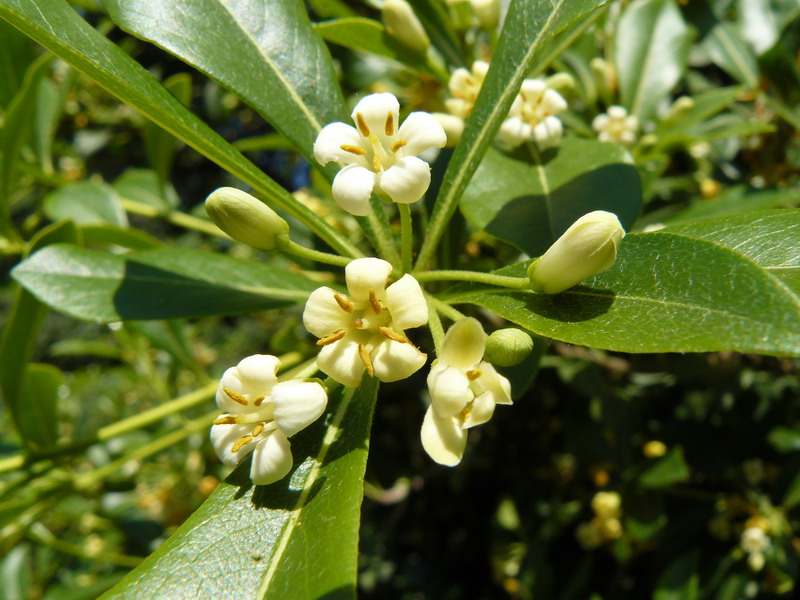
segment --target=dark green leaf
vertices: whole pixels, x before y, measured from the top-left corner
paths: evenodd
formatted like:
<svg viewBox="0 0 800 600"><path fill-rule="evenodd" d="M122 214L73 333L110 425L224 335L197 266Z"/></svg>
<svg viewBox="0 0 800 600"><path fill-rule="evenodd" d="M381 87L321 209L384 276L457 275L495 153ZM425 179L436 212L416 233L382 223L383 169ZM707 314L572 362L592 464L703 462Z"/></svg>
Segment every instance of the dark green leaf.
<svg viewBox="0 0 800 600"><path fill-rule="evenodd" d="M699 576L696 571L698 560L697 552L692 552L681 556L668 565L657 581L653 600L697 600L699 596Z"/></svg>
<svg viewBox="0 0 800 600"><path fill-rule="evenodd" d="M129 228L122 228L111 225L88 225L81 228L84 241L87 246L93 246L97 245L104 246L114 245L135 250L141 250L159 247L163 245L162 241L143 231Z"/></svg>
<svg viewBox="0 0 800 600"><path fill-rule="evenodd" d="M3 42L0 46L0 108L5 108L20 88L26 71L35 58L33 45L29 39L5 22L0 22L0 38Z"/></svg>
<svg viewBox="0 0 800 600"><path fill-rule="evenodd" d="M377 379L365 382L359 390L331 393L328 414L292 439L292 451L295 461L294 470L287 478L269 486L253 487L249 481L249 463L239 467L183 525L152 555L103 598L134 600L150 598L285 598L295 600L355 598L359 517L370 425L377 392Z"/></svg>
<svg viewBox="0 0 800 600"><path fill-rule="evenodd" d="M64 377L60 370L52 365L32 363L27 366L20 400L17 405L19 417L19 433L31 450L41 450L55 445L58 438L58 422L57 406L59 389L64 383Z"/></svg>
<svg viewBox="0 0 800 600"><path fill-rule="evenodd" d="M567 137L558 149L545 155L538 165L492 150L488 151L461 201L462 213L478 227L499 238L512 243L533 257L540 255L579 217L594 210L606 210L616 214L625 228L629 229L641 211L641 186L636 168L631 164L625 150L618 145Z"/></svg>
<svg viewBox="0 0 800 600"><path fill-rule="evenodd" d="M53 221L58 221L64 219L71 219L79 225L113 224L122 227L127 226L127 217L121 205L120 200L114 188L104 183L99 183L91 181L83 181L68 184L45 196L43 208L47 217Z"/></svg>
<svg viewBox="0 0 800 600"><path fill-rule="evenodd" d="M230 314L274 308L306 301L307 295L320 285L303 276L259 263L182 248L165 248L120 255L113 255L68 245L55 245L40 251L14 269L13 277L41 301L58 310L77 318L105 322L127 319L153 319Z"/></svg>
<svg viewBox="0 0 800 600"><path fill-rule="evenodd" d="M689 469L684 458L683 450L681 446L675 446L663 457L658 460L658 462L643 472L638 479L638 483L645 488L660 488L687 481L690 474Z"/></svg>
<svg viewBox="0 0 800 600"><path fill-rule="evenodd" d="M715 63L738 81L745 84L751 89L758 86L759 72L756 56L741 36L735 26L731 23L719 23L713 28L704 41L704 46L710 57Z"/></svg>

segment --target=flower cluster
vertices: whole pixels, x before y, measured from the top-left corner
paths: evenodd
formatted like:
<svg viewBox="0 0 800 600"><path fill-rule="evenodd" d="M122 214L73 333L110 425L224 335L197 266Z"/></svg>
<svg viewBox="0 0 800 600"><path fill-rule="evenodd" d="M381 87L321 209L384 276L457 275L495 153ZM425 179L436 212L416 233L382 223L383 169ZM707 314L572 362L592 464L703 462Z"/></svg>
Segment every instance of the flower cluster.
<svg viewBox="0 0 800 600"><path fill-rule="evenodd" d="M520 91L513 103L507 118L501 126L497 138L503 143L513 148L529 140L534 140L541 149L558 146L563 132L562 122L555 115L565 110L567 106L565 99L555 90L549 87L545 81L538 79L525 79L522 84Z"/></svg>
<svg viewBox="0 0 800 600"><path fill-rule="evenodd" d="M626 109L621 106L610 106L607 113L602 113L596 116L592 123L593 129L598 132L598 140L602 142L613 142L625 145L632 145L636 140L636 132L638 128L638 118L634 115L629 115Z"/></svg>
<svg viewBox="0 0 800 600"><path fill-rule="evenodd" d="M590 503L595 514L592 520L580 524L576 530L576 537L581 545L588 550L622 537L623 530L620 518L622 513L621 508L621 497L617 492L609 491L597 492Z"/></svg>

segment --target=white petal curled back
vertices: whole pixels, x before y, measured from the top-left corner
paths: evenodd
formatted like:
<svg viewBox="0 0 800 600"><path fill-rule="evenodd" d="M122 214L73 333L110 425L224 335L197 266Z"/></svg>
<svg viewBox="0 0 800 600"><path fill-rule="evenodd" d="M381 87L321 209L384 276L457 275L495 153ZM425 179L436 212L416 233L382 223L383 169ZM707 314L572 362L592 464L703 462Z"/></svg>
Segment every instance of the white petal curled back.
<svg viewBox="0 0 800 600"><path fill-rule="evenodd" d="M272 391L271 398L274 409L273 415L276 425L289 438L315 421L322 415L327 404L327 396L323 387L318 383L293 380L276 384Z"/></svg>
<svg viewBox="0 0 800 600"><path fill-rule="evenodd" d="M312 292L307 300L303 314L303 322L306 329L313 335L319 338L326 337L341 329L347 329L351 324L352 319L336 302L334 296L336 292L330 287L321 287Z"/></svg>
<svg viewBox="0 0 800 600"><path fill-rule="evenodd" d="M375 374L382 382L392 382L407 378L421 368L427 360L427 355L421 352L412 344L385 339L378 343L370 355Z"/></svg>
<svg viewBox="0 0 800 600"><path fill-rule="evenodd" d="M359 101L354 108L351 117L362 135L366 137L372 134L377 135L382 144L387 145L386 143L397 131L399 115L399 103L396 97L390 93L377 93L366 96ZM362 129L365 124L368 131ZM391 133L390 130L390 119L391 121Z"/></svg>
<svg viewBox="0 0 800 600"><path fill-rule="evenodd" d="M267 485L283 479L290 472L293 462L290 444L286 436L281 431L276 430L260 441L253 452L250 476L255 485Z"/></svg>
<svg viewBox="0 0 800 600"><path fill-rule="evenodd" d="M491 363L485 362L480 362L477 368L482 372L482 376L477 381L477 386L481 393L487 392L491 394L492 401L497 404L503 404L508 405L513 404L511 397L511 384L507 378L499 374Z"/></svg>
<svg viewBox="0 0 800 600"><path fill-rule="evenodd" d="M492 396L488 391L475 398L471 407L471 411L465 420L462 426L466 429L488 422L491 418L494 412L496 404L493 400Z"/></svg>
<svg viewBox="0 0 800 600"><path fill-rule="evenodd" d="M348 290L352 298L359 301L368 300L370 290L374 290L379 297L383 297L385 288L392 270L392 265L386 261L372 257L354 259L345 267L345 277Z"/></svg>
<svg viewBox="0 0 800 600"><path fill-rule="evenodd" d="M244 414L257 411L259 407L255 406L252 401L261 396L269 395L270 391L277 381L276 373L281 361L277 357L270 355L252 355L239 362L237 366L227 369L222 376L216 395L216 402L219 408L225 412ZM242 396L248 401L247 407L235 401L223 390L226 388Z"/></svg>
<svg viewBox="0 0 800 600"><path fill-rule="evenodd" d="M411 112L400 127L398 134L399 139L406 142L401 151L405 155L418 155L425 150L433 147L442 149L447 141L447 135L438 120L432 115L426 112Z"/></svg>
<svg viewBox="0 0 800 600"><path fill-rule="evenodd" d="M420 200L430 186L431 177L429 164L419 158L412 156L408 156L401 159L387 170L380 174L378 184L383 191L396 203L410 204ZM441 128L437 122L437 127Z"/></svg>
<svg viewBox="0 0 800 600"><path fill-rule="evenodd" d="M246 435L250 434L253 428L253 424L222 424L220 425L212 425L210 435L212 445L217 455L224 464L230 466L236 466L251 452L255 449L260 440L256 439L244 445L236 452L231 452L233 445L241 438ZM220 417L226 417L231 415L224 414Z"/></svg>
<svg viewBox="0 0 800 600"><path fill-rule="evenodd" d="M359 354L359 348L357 343L347 338L344 338L322 348L317 358L317 364L320 370L344 385L351 387L356 387L360 384L365 368L364 364Z"/></svg>
<svg viewBox="0 0 800 600"><path fill-rule="evenodd" d="M338 172L333 181L332 192L334 199L342 209L356 216L367 216L370 210L369 199L376 182L376 174L363 166L351 164Z"/></svg>
<svg viewBox="0 0 800 600"><path fill-rule="evenodd" d="M451 417L439 417L431 405L426 412L421 429L421 439L423 447L428 454L435 462L447 466L456 466L461 460L467 443L467 431L460 426L458 419Z"/></svg>
<svg viewBox="0 0 800 600"><path fill-rule="evenodd" d="M363 155L343 150L342 146L361 148L363 143L363 139L354 127L340 122L335 122L325 126L319 133L314 144L313 151L315 159L322 165L332 162L341 162L347 164L358 164L362 166L367 166L367 162Z"/></svg>
<svg viewBox="0 0 800 600"><path fill-rule="evenodd" d="M433 407L441 417L453 417L459 414L475 396L470 388L470 382L466 375L456 368L445 365L440 362L431 368L427 380Z"/></svg>
<svg viewBox="0 0 800 600"><path fill-rule="evenodd" d="M479 321L471 317L460 320L450 327L445 335L439 360L444 364L462 369L470 369L476 366L481 360L484 354L487 337Z"/></svg>
<svg viewBox="0 0 800 600"><path fill-rule="evenodd" d="M412 275L406 274L387 288L384 302L392 317L392 326L397 329L403 330L422 326L428 323L428 308L420 285Z"/></svg>

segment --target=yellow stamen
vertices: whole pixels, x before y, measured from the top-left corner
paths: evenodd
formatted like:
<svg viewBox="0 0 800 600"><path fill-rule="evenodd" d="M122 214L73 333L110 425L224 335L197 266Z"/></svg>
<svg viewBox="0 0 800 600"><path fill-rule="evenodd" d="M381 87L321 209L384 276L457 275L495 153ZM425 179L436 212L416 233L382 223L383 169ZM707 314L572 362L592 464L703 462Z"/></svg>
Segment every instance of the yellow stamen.
<svg viewBox="0 0 800 600"><path fill-rule="evenodd" d="M405 141L399 140L393 144L391 148L391 152L395 152L407 144L407 142Z"/></svg>
<svg viewBox="0 0 800 600"><path fill-rule="evenodd" d="M474 381L481 377L482 373L479 369L473 369L466 372L466 376L470 381Z"/></svg>
<svg viewBox="0 0 800 600"><path fill-rule="evenodd" d="M260 395L262 396L257 397L253 402L256 407L260 407L263 402L266 398L266 396L264 395Z"/></svg>
<svg viewBox="0 0 800 600"><path fill-rule="evenodd" d="M379 330L382 335L387 338L394 341L401 343L409 343L409 341L406 337L399 334L387 327L380 327Z"/></svg>
<svg viewBox="0 0 800 600"><path fill-rule="evenodd" d="M253 435L245 435L235 442L232 447L231 452L235 453L245 445L253 440Z"/></svg>
<svg viewBox="0 0 800 600"><path fill-rule="evenodd" d="M331 344L341 339L346 335L346 331L343 329L341 329L329 335L318 340L316 344L320 346L323 346Z"/></svg>
<svg viewBox="0 0 800 600"><path fill-rule="evenodd" d="M369 298L370 306L372 310L376 315L380 315L382 311L382 307L377 297L375 290L371 289L369 291Z"/></svg>
<svg viewBox="0 0 800 600"><path fill-rule="evenodd" d="M251 434L253 438L254 438L260 434L264 428L266 422L259 422L253 429Z"/></svg>
<svg viewBox="0 0 800 600"><path fill-rule="evenodd" d="M366 150L358 146L348 145L340 145L340 148L345 151L357 155L366 155Z"/></svg>
<svg viewBox="0 0 800 600"><path fill-rule="evenodd" d="M214 425L218 425L237 424L236 416L224 416L216 419L213 423Z"/></svg>
<svg viewBox="0 0 800 600"><path fill-rule="evenodd" d="M356 113L356 123L359 130L361 134L365 137L370 137L370 131L362 114L360 113Z"/></svg>
<svg viewBox="0 0 800 600"><path fill-rule="evenodd" d="M224 386L223 388L224 393L232 400L244 406L248 406L248 400L242 395Z"/></svg>
<svg viewBox="0 0 800 600"><path fill-rule="evenodd" d="M469 407L465 407L459 414L458 417L461 421L463 423L468 419L471 413L471 409Z"/></svg>
<svg viewBox="0 0 800 600"><path fill-rule="evenodd" d="M354 307L353 303L349 301L346 297L334 291L334 299L343 311L350 313L354 312Z"/></svg>
<svg viewBox="0 0 800 600"><path fill-rule="evenodd" d="M366 347L362 344L359 344L359 355L366 368L366 369L370 376L374 376L374 369L372 364L371 359Z"/></svg>
<svg viewBox="0 0 800 600"><path fill-rule="evenodd" d="M393 113L388 113L385 124L385 132L388 137L394 134L394 126Z"/></svg>

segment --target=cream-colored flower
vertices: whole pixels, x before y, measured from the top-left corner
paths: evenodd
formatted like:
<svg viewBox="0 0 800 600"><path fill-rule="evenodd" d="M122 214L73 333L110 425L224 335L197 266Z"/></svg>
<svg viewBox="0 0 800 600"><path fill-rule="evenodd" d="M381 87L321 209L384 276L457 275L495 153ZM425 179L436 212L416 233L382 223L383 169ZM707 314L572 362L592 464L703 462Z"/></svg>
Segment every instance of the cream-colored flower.
<svg viewBox="0 0 800 600"><path fill-rule="evenodd" d="M758 527L747 527L742 533L740 543L741 547L749 554L762 553L768 549L770 545L770 538L764 530Z"/></svg>
<svg viewBox="0 0 800 600"><path fill-rule="evenodd" d="M470 114L489 68L489 64L483 61L475 61L472 66L470 71L464 68L458 68L451 75L448 86L452 98L445 101L445 106L450 113L462 119L466 119Z"/></svg>
<svg viewBox="0 0 800 600"><path fill-rule="evenodd" d="M636 140L636 132L638 128L638 118L634 115L628 115L626 108L619 106L610 106L607 113L602 113L596 116L592 123L593 129L598 132L598 140L602 142L613 142L625 145L632 145Z"/></svg>
<svg viewBox="0 0 800 600"><path fill-rule="evenodd" d="M423 27L409 3L404 0L385 0L382 9L382 18L388 33L398 40L409 49L421 54L425 52L430 45L430 41Z"/></svg>
<svg viewBox="0 0 800 600"><path fill-rule="evenodd" d="M559 144L563 131L562 122L555 116L567 108L567 104L563 97L556 91L548 87L544 81L537 79L525 79L522 84L520 91L513 103L508 116L498 131L498 139L505 144L513 148L529 140L534 140L540 148L545 149Z"/></svg>
<svg viewBox="0 0 800 600"><path fill-rule="evenodd" d="M317 361L319 369L346 386L358 386L365 370L385 383L407 378L425 364L427 356L416 348L405 335L405 330L425 325L428 320L428 309L420 285L413 276L407 274L387 287L388 279L393 267L387 262L376 258L364 258L351 261L344 271L349 295L342 294L328 287L323 287L312 292L306 304L303 318L306 329L319 338L318 345L322 346Z"/></svg>
<svg viewBox="0 0 800 600"><path fill-rule="evenodd" d="M445 336L437 363L432 367L427 380L431 398L431 404L424 418L421 433L423 447L433 460L440 464L454 466L460 462L466 445L467 429L486 422L490 419L497 404L512 404L509 380L500 375L489 362L482 361L487 337L480 324L475 318L466 318L459 321L450 328Z"/></svg>
<svg viewBox="0 0 800 600"><path fill-rule="evenodd" d="M400 126L398 99L389 92L367 95L356 105L351 115L356 128L338 121L325 126L318 135L314 145L314 156L322 166L333 161L347 164L335 177L332 188L334 200L346 211L357 216L366 216L370 211L369 198L373 191L383 194L396 203L409 204L420 200L430 185L430 166L417 156L426 149L444 147L446 140L445 132L434 117L424 112L412 112Z"/></svg>
<svg viewBox="0 0 800 600"><path fill-rule="evenodd" d="M240 463L248 454L253 453L250 475L253 482L258 485L270 484L284 478L291 469L293 461L288 438L312 423L324 412L327 402L326 392L319 383L294 380L278 383L276 375L281 360L272 355L254 355L241 360L237 366L227 369L221 379L216 395L217 406L226 413L215 420L211 430L212 445L223 463L234 466Z"/></svg>

